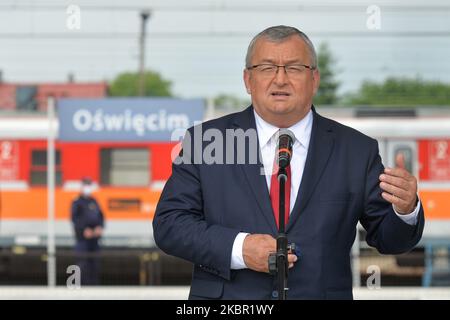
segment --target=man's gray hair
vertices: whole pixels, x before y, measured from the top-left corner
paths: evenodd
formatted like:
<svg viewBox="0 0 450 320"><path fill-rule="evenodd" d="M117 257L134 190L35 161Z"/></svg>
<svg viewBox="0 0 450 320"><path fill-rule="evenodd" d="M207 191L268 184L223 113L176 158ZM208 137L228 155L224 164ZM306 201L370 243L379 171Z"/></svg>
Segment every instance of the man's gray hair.
<svg viewBox="0 0 450 320"><path fill-rule="evenodd" d="M317 57L313 43L311 41L306 34L294 27L280 25L267 28L255 36L251 41L248 47L246 58L246 68L251 67L251 61L254 49L255 44L260 38L264 38L270 41L277 42L277 43L285 41L288 38L295 35L299 36L307 45L310 52L311 58L311 63L313 67L317 67Z"/></svg>

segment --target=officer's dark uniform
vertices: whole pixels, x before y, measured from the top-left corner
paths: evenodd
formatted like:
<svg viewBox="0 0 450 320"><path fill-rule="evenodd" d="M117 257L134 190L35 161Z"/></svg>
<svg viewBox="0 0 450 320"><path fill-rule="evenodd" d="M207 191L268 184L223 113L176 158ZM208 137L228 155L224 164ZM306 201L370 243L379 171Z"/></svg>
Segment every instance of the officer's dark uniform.
<svg viewBox="0 0 450 320"><path fill-rule="evenodd" d="M96 285L99 281L99 258L98 254L100 249L99 242L99 238L94 237L90 239L85 238L83 233L86 228L96 229L94 228L100 225L103 229L104 223L104 218L100 207L95 199L89 196L79 196L77 199L73 201L71 210L72 216L72 221L74 226L76 238L76 244L75 249L77 257L77 263L81 270L81 285Z"/></svg>

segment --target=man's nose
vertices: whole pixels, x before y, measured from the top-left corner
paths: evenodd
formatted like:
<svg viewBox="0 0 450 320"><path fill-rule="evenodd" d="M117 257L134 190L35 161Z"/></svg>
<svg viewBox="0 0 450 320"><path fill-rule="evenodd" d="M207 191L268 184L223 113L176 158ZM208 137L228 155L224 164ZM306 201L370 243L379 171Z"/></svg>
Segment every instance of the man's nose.
<svg viewBox="0 0 450 320"><path fill-rule="evenodd" d="M288 77L284 66L279 66L276 72L274 82L278 85L283 85L287 83L288 81Z"/></svg>

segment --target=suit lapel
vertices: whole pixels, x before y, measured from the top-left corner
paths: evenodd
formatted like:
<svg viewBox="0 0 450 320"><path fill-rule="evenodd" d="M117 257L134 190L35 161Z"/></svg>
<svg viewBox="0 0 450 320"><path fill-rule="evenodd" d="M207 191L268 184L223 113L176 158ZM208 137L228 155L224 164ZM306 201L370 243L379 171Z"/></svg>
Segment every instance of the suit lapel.
<svg viewBox="0 0 450 320"><path fill-rule="evenodd" d="M304 171L294 207L291 214L287 227L287 232L295 223L296 219L301 215L314 191L315 188L326 167L334 146L334 135L331 127L325 122L321 116L317 114L313 107L313 112L314 116L313 121L313 126L311 134L311 138L306 159Z"/></svg>
<svg viewBox="0 0 450 320"><path fill-rule="evenodd" d="M248 157L243 165L238 165L244 176L260 209L261 213L270 227L273 233L276 234L277 230L268 190L266 180L264 174L264 169L261 160L259 142L258 138L258 158L257 164L249 164ZM253 112L253 107L251 106L236 116L234 124L245 131L249 129L257 130ZM237 154L237 150L235 150L235 154Z"/></svg>

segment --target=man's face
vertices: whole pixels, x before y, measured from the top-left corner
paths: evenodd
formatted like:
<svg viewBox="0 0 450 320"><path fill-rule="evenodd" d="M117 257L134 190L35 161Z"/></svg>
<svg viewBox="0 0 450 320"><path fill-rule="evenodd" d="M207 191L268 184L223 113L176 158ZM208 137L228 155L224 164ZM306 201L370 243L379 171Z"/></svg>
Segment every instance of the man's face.
<svg viewBox="0 0 450 320"><path fill-rule="evenodd" d="M292 75L285 72L284 68L278 68L278 72L272 76L262 73L255 69L248 70L244 69L244 80L247 91L251 96L253 105L257 113L266 121L278 127L289 127L302 119L311 108L312 100L319 86L320 78L318 70L305 69L301 74ZM299 37L294 35L279 43L262 38L257 41L254 48L251 64L252 66L264 63L280 65L302 64L311 66L313 62L306 43Z"/></svg>

